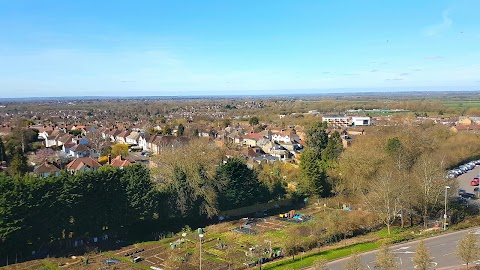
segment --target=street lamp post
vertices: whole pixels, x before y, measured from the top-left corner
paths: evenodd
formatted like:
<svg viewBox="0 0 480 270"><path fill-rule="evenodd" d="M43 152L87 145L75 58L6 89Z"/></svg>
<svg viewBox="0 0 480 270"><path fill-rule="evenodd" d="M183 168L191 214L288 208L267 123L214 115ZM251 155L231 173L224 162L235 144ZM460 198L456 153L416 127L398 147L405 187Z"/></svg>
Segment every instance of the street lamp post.
<svg viewBox="0 0 480 270"><path fill-rule="evenodd" d="M444 224L443 228L445 231L447 227L446 223L447 225L447 195L448 189L451 187L449 186L445 186L445 196L444 213Z"/></svg>
<svg viewBox="0 0 480 270"><path fill-rule="evenodd" d="M202 239L204 236L203 234L199 234L200 244L200 264L199 262L200 268L198 269L202 270Z"/></svg>

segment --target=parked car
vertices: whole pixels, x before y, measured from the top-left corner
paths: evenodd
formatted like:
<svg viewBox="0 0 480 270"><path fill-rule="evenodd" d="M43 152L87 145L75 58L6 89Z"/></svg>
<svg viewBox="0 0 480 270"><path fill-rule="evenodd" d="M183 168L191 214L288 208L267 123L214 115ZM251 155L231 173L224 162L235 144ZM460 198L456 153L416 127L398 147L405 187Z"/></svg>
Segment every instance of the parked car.
<svg viewBox="0 0 480 270"><path fill-rule="evenodd" d="M458 195L461 195L467 192L466 191L465 189L459 189L458 191Z"/></svg>
<svg viewBox="0 0 480 270"><path fill-rule="evenodd" d="M471 179L470 185L473 186L479 186L479 182L480 182L479 178L475 177L475 179L474 177L472 181Z"/></svg>
<svg viewBox="0 0 480 270"><path fill-rule="evenodd" d="M461 194L460 196L464 197L462 198L471 199L476 199L476 195L472 193L464 192L466 193Z"/></svg>

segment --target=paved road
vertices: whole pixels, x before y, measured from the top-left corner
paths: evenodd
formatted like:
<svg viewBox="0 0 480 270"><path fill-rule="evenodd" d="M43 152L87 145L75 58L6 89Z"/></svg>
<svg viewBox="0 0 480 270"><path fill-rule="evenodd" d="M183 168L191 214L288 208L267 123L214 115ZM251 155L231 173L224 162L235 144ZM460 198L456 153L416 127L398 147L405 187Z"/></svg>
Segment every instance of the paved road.
<svg viewBox="0 0 480 270"><path fill-rule="evenodd" d="M431 269L440 269L464 264L456 256L456 250L458 242L466 233L472 232L480 235L480 228L477 228L472 231L461 231L433 237L425 240L427 246L433 259L432 265ZM394 246L389 249L396 255L400 269L415 269L412 261L418 241L408 243ZM367 267L367 269L374 269L374 262L378 251L371 251L361 255L361 260ZM332 270L339 270L343 269L343 265L348 258L347 258L327 263L328 268ZM480 253L477 259L476 263L480 264Z"/></svg>

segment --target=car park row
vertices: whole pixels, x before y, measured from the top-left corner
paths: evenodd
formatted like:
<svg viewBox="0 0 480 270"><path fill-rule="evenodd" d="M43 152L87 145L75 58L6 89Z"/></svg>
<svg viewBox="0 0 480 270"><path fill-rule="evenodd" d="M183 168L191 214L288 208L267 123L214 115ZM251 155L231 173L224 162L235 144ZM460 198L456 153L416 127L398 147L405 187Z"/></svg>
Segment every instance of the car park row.
<svg viewBox="0 0 480 270"><path fill-rule="evenodd" d="M459 167L452 169L447 172L446 178L455 178L475 168L476 165L480 165L480 160L475 160L464 164L459 166Z"/></svg>

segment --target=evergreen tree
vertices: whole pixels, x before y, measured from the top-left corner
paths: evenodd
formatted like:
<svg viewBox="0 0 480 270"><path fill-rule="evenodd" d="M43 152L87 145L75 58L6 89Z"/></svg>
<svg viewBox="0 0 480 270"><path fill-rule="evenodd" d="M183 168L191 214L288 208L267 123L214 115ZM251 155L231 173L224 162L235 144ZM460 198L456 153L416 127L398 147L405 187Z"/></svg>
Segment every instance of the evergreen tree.
<svg viewBox="0 0 480 270"><path fill-rule="evenodd" d="M5 162L3 161L7 161L7 157L5 149L5 146L1 137L0 138L0 163Z"/></svg>
<svg viewBox="0 0 480 270"><path fill-rule="evenodd" d="M340 155L343 149L343 146L342 141L340 135L336 130L335 132L331 133L328 139L328 141L324 149L321 154L322 154L322 160L324 160L326 165L330 165L332 161L335 161Z"/></svg>
<svg viewBox="0 0 480 270"><path fill-rule="evenodd" d="M21 150L17 148L14 153L13 157L10 162L9 169L10 173L13 174L17 174L21 175L25 174L28 170L27 158Z"/></svg>
<svg viewBox="0 0 480 270"><path fill-rule="evenodd" d="M251 126L255 126L259 124L259 118L255 116L254 116L249 119L249 123Z"/></svg>
<svg viewBox="0 0 480 270"><path fill-rule="evenodd" d="M301 184L301 186L306 193L315 195L319 195L324 197L330 195L330 186L327 181L327 177L323 161L319 158L317 153L311 148L307 148L302 151L300 161L301 159L300 166L301 174L303 177L303 181Z"/></svg>
<svg viewBox="0 0 480 270"><path fill-rule="evenodd" d="M300 159L300 167L303 180L302 186L307 194L318 195L325 197L330 195L331 188L326 171L331 168L343 149L343 147L340 136L337 131L329 135L326 130L327 126L325 122L317 122L307 129L306 134L306 147L302 152Z"/></svg>
<svg viewBox="0 0 480 270"><path fill-rule="evenodd" d="M191 213L193 207L193 203L192 199L193 191L190 186L188 181L186 172L179 167L175 167L173 173L173 179L172 186L173 190L172 195L174 198L176 204L176 208L180 213L184 217Z"/></svg>
<svg viewBox="0 0 480 270"><path fill-rule="evenodd" d="M178 127L177 132L177 136L183 136L185 131L185 128L183 124L179 124Z"/></svg>
<svg viewBox="0 0 480 270"><path fill-rule="evenodd" d="M218 200L220 209L225 210L248 206L264 200L264 194L268 194L268 190L258 179L256 172L248 168L244 162L238 158L230 158L226 163L219 166L217 170L215 179L220 186L218 192L219 196Z"/></svg>
<svg viewBox="0 0 480 270"><path fill-rule="evenodd" d="M150 174L148 168L140 164L135 164L135 165L124 168L120 180L124 188L126 193L128 220L132 222L142 220L147 220L152 218L156 208L158 207L158 194L153 183L150 178Z"/></svg>
<svg viewBox="0 0 480 270"><path fill-rule="evenodd" d="M328 141L328 133L326 132L327 126L326 122L318 122L310 126L306 131L306 143L308 147L314 149L314 150L319 156L321 155L321 151L326 148Z"/></svg>

